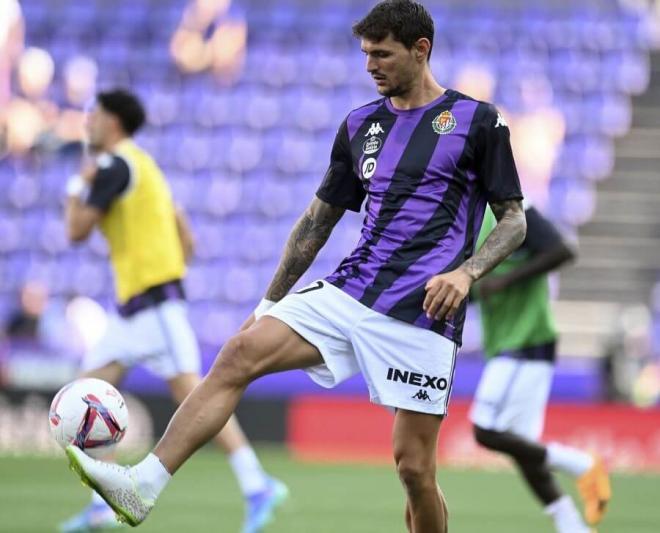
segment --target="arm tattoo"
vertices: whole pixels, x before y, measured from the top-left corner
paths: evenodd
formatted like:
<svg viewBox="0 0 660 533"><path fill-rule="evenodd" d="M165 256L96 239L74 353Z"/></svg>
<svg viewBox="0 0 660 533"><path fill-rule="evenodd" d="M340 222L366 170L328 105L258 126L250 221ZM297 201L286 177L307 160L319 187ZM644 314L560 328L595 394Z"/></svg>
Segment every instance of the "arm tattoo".
<svg viewBox="0 0 660 533"><path fill-rule="evenodd" d="M307 270L320 250L326 242L336 224L343 214L345 210L316 201L305 212L295 225L287 241L284 252L274 276L266 293L266 299L277 302L283 298Z"/></svg>
<svg viewBox="0 0 660 533"><path fill-rule="evenodd" d="M466 261L461 267L465 271L476 281L495 267L503 260L520 246L524 240L526 231L526 222L522 203L518 200L508 200L491 204L491 208L498 222L496 226L476 254Z"/></svg>

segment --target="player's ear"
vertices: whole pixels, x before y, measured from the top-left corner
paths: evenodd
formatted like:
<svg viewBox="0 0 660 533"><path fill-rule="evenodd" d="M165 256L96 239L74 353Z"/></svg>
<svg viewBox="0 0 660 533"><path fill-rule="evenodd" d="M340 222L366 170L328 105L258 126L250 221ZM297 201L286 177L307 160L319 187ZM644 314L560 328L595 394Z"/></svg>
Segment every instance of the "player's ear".
<svg viewBox="0 0 660 533"><path fill-rule="evenodd" d="M427 60L430 51L431 45L430 41L426 38L419 38L413 45L413 52L416 60L421 63Z"/></svg>

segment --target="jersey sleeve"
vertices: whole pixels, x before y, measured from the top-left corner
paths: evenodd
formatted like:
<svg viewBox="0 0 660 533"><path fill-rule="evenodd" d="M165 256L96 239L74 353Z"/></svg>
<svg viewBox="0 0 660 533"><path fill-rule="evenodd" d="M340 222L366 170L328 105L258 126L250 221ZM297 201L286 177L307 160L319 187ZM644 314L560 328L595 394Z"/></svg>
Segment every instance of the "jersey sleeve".
<svg viewBox="0 0 660 533"><path fill-rule="evenodd" d="M130 170L126 162L123 158L116 156L104 155L99 157L97 161L98 169L89 194L86 201L87 205L93 206L105 212L109 209L113 201L125 191L129 185L130 179Z"/></svg>
<svg viewBox="0 0 660 533"><path fill-rule="evenodd" d="M318 198L331 205L348 209L356 212L360 211L366 192L359 178L354 171L346 119L340 127L332 147L330 164L322 182L316 193Z"/></svg>
<svg viewBox="0 0 660 533"><path fill-rule="evenodd" d="M486 196L489 202L495 202L507 200L522 199L523 196L510 142L510 134L508 126L502 116L495 107L489 104L483 104L488 106L478 127L476 154L477 156L476 166L479 179L486 192Z"/></svg>
<svg viewBox="0 0 660 533"><path fill-rule="evenodd" d="M531 253L535 254L554 249L562 244L564 240L557 228L536 209L533 206L526 209L525 213L527 224L527 231L525 240L521 247L528 249Z"/></svg>

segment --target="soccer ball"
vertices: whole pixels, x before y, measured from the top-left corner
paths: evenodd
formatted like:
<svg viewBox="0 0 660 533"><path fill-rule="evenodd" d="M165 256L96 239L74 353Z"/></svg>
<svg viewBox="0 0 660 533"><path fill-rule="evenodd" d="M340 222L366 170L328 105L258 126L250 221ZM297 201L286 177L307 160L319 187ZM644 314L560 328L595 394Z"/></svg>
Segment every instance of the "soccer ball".
<svg viewBox="0 0 660 533"><path fill-rule="evenodd" d="M49 421L51 433L58 444L64 449L71 444L75 445L92 457L99 459L106 457L123 437L128 426L128 412L124 399L114 386L102 380L91 378L82 378L66 385L54 396L49 413Z"/></svg>

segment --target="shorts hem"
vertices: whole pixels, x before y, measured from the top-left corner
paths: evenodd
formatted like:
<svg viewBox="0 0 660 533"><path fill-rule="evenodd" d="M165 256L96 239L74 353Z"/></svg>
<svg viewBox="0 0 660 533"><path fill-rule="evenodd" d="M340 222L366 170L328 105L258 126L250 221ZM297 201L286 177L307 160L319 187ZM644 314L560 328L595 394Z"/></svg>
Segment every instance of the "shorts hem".
<svg viewBox="0 0 660 533"><path fill-rule="evenodd" d="M428 414L446 416L448 412L448 408L444 405L444 401L433 404L429 403L426 405L420 401L419 403L401 399L383 398L378 398L371 395L370 400L372 403L397 409L401 409Z"/></svg>
<svg viewBox="0 0 660 533"><path fill-rule="evenodd" d="M331 389L337 386L340 382L337 378L335 373L329 365L327 360L331 358L325 356L330 352L325 345L316 338L311 339L304 327L300 325L294 320L292 320L285 316L282 316L272 310L267 312L264 316L269 316L278 320L290 327L293 331L299 335L307 342L316 348L319 352L323 361L322 365L316 365L302 369L314 383L326 389ZM325 376L317 370L321 366L325 366L331 378Z"/></svg>

